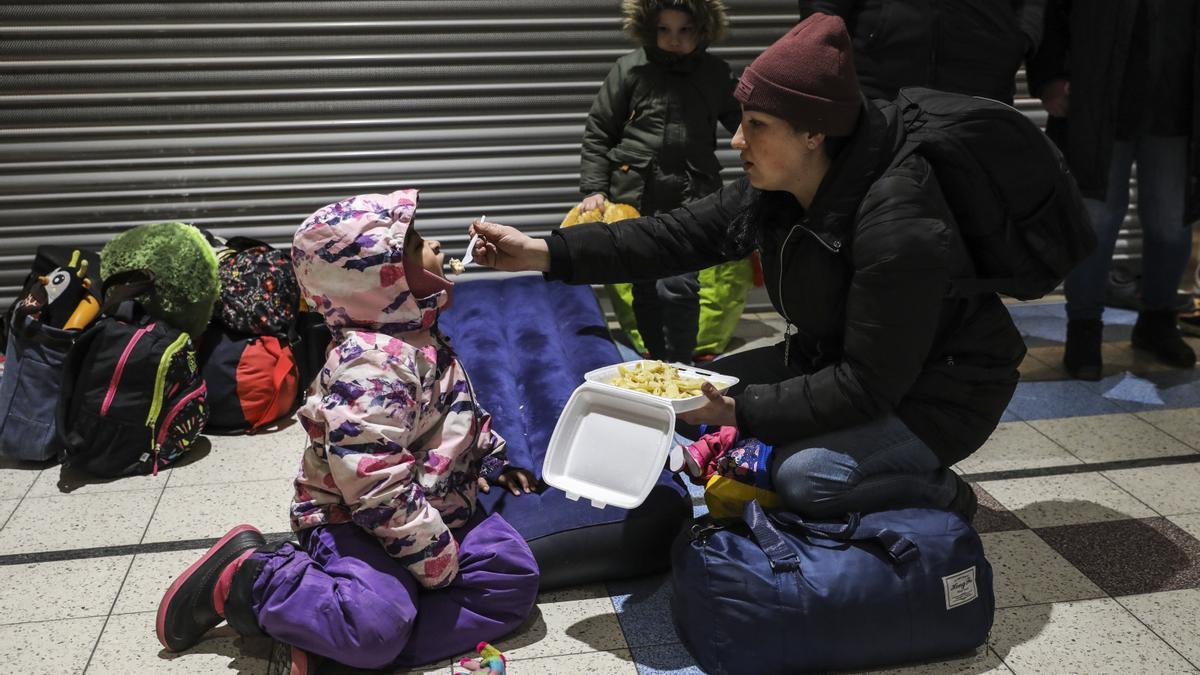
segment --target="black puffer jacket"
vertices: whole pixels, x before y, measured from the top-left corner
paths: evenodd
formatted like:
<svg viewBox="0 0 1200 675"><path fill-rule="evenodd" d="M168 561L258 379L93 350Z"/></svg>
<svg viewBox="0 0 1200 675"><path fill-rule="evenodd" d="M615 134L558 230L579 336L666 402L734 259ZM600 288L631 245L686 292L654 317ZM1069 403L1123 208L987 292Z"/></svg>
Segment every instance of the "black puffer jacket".
<svg viewBox="0 0 1200 675"><path fill-rule="evenodd" d="M799 0L800 12L805 17L816 11L843 17L852 37L857 71L861 86L869 98L893 99L901 87L919 86L995 99L1009 103L1013 101L1015 76L1023 58L1035 49L1040 39L1045 0Z"/></svg>
<svg viewBox="0 0 1200 675"><path fill-rule="evenodd" d="M948 466L979 448L995 427L1013 393L1025 347L998 295L950 298L950 279L973 276L973 266L928 163L914 154L895 167L887 168L903 137L896 107L878 100L865 110L858 129L838 156L806 214L789 194L755 191L745 178L698 202L658 216L610 224L588 224L554 232L550 238L551 277L581 284L654 278L702 268L747 252L730 245L731 224L745 218L761 233L757 241L772 302L797 333L791 338L788 368L794 376L778 384L749 386L736 399L740 429L770 443L784 443L863 423L893 410Z"/></svg>
<svg viewBox="0 0 1200 675"><path fill-rule="evenodd" d="M1047 130L1061 147L1084 197L1105 200L1113 143L1117 135L1118 99L1121 95L1140 0L1105 0L1101 2L1086 1L1052 0L1046 11L1045 38L1037 54L1028 64L1030 91L1036 94L1050 81L1061 78L1070 80L1070 98L1068 119L1052 118ZM1153 33L1146 38L1161 54L1185 55L1191 70L1191 122L1186 191L1186 221L1200 220L1200 36L1200 11L1193 0L1182 1L1169 0L1149 4L1162 18L1148 23ZM1189 55L1185 42L1192 44Z"/></svg>

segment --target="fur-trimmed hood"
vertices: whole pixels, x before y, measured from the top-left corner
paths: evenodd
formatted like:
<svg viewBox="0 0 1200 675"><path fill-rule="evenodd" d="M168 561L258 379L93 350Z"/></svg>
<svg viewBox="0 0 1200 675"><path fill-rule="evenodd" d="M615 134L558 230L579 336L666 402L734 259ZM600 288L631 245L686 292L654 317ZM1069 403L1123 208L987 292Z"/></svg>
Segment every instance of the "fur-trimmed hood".
<svg viewBox="0 0 1200 675"><path fill-rule="evenodd" d="M718 42L726 36L728 25L728 16L724 0L622 0L623 30L634 40L644 45L654 45L656 41L658 11L665 8L677 8L691 13L694 18L701 37L701 45L706 46Z"/></svg>

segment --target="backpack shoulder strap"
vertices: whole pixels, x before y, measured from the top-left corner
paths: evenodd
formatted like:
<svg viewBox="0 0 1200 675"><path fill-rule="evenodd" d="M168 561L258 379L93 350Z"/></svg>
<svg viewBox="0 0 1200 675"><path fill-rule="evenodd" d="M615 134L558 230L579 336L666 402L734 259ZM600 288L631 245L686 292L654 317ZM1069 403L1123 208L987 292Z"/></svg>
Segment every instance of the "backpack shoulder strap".
<svg viewBox="0 0 1200 675"><path fill-rule="evenodd" d="M234 251L241 251L263 246L271 248L271 245L263 241L254 238L243 236L236 236L226 239L225 247Z"/></svg>
<svg viewBox="0 0 1200 675"><path fill-rule="evenodd" d="M155 290L155 275L150 269L134 269L115 274L104 280L104 301L101 314L110 315L116 312L123 302L128 301Z"/></svg>
<svg viewBox="0 0 1200 675"><path fill-rule="evenodd" d="M59 390L59 399L56 409L56 430L60 443L66 449L68 456L73 450L82 446L84 441L77 433L69 430L69 415L74 412L72 403L79 380L83 372L83 364L92 345L101 331L105 330L107 320L101 319L82 333L75 341L67 352L63 367Z"/></svg>

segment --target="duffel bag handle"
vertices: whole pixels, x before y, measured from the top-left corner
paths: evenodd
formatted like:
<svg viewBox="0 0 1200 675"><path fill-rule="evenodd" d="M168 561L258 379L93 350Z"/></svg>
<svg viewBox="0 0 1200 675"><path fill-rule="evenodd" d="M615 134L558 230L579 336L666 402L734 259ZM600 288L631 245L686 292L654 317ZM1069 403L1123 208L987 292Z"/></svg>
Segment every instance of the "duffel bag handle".
<svg viewBox="0 0 1200 675"><path fill-rule="evenodd" d="M750 529L756 542L765 555L772 570L778 572L794 571L799 570L799 559L795 552L788 546L781 533L756 500L752 500L746 503L743 513L743 519Z"/></svg>
<svg viewBox="0 0 1200 675"><path fill-rule="evenodd" d="M753 533L756 541L767 556L773 569L777 569L776 560L785 566L781 571L798 569L798 558L784 540L776 525L780 525L787 529L797 529L814 536L819 536L839 541L875 541L882 547L894 564L901 564L919 558L920 551L912 540L888 528L863 528L859 513L849 513L845 522L811 522L794 513L780 511L767 515L757 500L751 500L745 507L743 517Z"/></svg>

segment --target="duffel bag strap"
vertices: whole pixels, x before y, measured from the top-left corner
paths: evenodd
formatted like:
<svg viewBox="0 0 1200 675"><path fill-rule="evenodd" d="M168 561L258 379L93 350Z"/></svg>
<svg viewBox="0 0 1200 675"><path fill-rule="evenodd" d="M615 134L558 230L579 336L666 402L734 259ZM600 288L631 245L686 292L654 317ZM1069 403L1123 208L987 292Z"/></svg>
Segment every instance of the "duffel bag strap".
<svg viewBox="0 0 1200 675"><path fill-rule="evenodd" d="M743 513L743 519L749 527L756 542L767 558L772 570L778 572L794 571L799 570L799 559L795 552L788 546L781 533L756 500L752 500L747 503Z"/></svg>
<svg viewBox="0 0 1200 675"><path fill-rule="evenodd" d="M765 518L773 521L786 529L799 529L810 535L824 537L840 541L874 541L882 547L894 564L902 564L918 558L920 553L916 544L910 539L888 528L871 528L863 527L859 513L847 514L846 522L822 522L808 521L794 513L782 511L774 512L768 517L755 500L747 504L746 511L747 523L751 511L755 510Z"/></svg>

